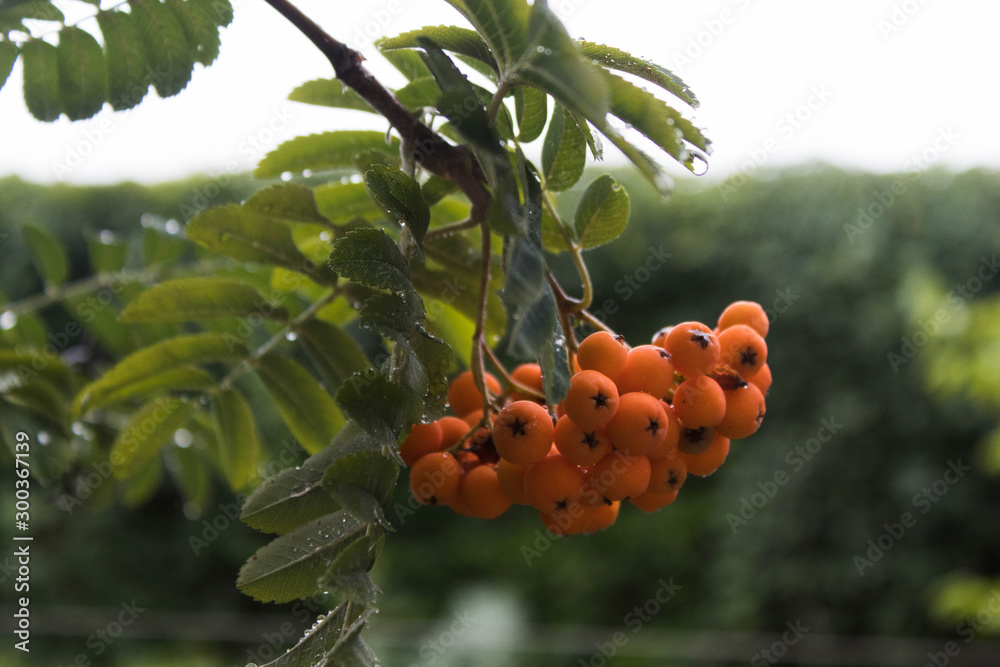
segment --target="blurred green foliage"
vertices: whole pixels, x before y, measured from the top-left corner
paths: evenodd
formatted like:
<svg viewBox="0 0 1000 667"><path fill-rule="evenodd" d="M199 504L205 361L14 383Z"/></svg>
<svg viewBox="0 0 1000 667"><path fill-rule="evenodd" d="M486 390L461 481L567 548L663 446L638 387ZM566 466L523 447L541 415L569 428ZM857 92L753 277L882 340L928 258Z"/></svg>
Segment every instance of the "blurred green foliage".
<svg viewBox="0 0 1000 667"><path fill-rule="evenodd" d="M548 541L532 511L515 507L502 519L484 523L435 508L412 509L405 485L399 486L391 519L397 526L372 576L386 594L371 634L377 647L380 620L439 618L462 605L458 592L480 585L513 597L527 624L624 626L630 613L671 577L682 589L649 623L651 627L773 631L799 618L816 633L951 637L962 619L989 601L989 581L1000 577L1000 534L994 516L1000 497L996 428L1000 281L994 275L960 302L954 296L1000 249L1000 174L984 171L873 176L814 166L732 186L683 183L667 203L631 173L614 174L632 195L631 223L622 240L588 253L597 311L633 344L645 342L659 327L690 318L711 323L733 299L756 299L772 314L768 356L774 378L764 427L750 440L734 443L728 462L709 480L689 478L676 504L650 517L627 506L613 529L591 536ZM203 514L187 518L176 487L164 482L146 505L132 509L95 497L71 515L51 507L38 510L36 545L41 555L32 603L117 606L126 597L173 609L261 610L231 585L239 565L264 538L235 523L195 556L189 542L231 497L217 481ZM210 183L199 179L149 188L129 184L107 188L43 187L8 179L0 182L0 230L4 257L0 288L11 301L32 294L42 285L28 261L20 228L27 221L53 232L69 247L69 281L87 274L87 239L105 229L124 239L140 232L139 218L185 221L182 212ZM53 660L69 660L85 648L83 638L45 639ZM256 187L238 177L210 197L212 205L240 200ZM907 511L916 522L879 555L869 551ZM193 648L226 663L246 657L246 646L220 644ZM108 651L124 664L134 664L134 643L121 642ZM955 484L942 484L949 461L972 467ZM415 649L395 648L385 655L413 661ZM902 182L906 190L886 206L885 193ZM264 439L287 438L272 421ZM571 286L572 266L556 264ZM778 471L787 474L787 485L773 482ZM931 326L940 309L948 320Z"/></svg>

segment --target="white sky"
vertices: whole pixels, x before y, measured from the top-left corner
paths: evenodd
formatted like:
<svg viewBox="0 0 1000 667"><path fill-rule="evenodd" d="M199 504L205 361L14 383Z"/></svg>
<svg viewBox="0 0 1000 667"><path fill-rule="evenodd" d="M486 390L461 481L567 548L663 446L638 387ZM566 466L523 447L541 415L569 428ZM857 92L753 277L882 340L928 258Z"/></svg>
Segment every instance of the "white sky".
<svg viewBox="0 0 1000 667"><path fill-rule="evenodd" d="M818 160L853 168L892 172L938 163L958 170L980 165L1000 169L1000 40L996 40L1000 3L993 0L841 0L835 3L800 0L719 0L654 2L647 0L549 0L574 37L581 36L640 54L680 73L703 103L692 115L716 144L710 171L714 178L755 167L751 157L771 168ZM308 106L285 101L289 91L301 82L333 74L316 49L261 0L236 0L236 20L224 33L220 58L212 67L197 70L186 91L166 101L152 94L134 110L116 114L107 107L91 121L42 123L31 118L23 104L20 64L0 94L0 176L11 174L42 182L106 183L129 179L152 183L197 172L249 171L268 149L294 136L333 129L385 127L370 115ZM368 43L364 33L393 34L424 25L463 22L442 0L299 0L299 7L339 39L361 49L373 70L391 84L403 82ZM673 175L684 173L678 165L667 165Z"/></svg>

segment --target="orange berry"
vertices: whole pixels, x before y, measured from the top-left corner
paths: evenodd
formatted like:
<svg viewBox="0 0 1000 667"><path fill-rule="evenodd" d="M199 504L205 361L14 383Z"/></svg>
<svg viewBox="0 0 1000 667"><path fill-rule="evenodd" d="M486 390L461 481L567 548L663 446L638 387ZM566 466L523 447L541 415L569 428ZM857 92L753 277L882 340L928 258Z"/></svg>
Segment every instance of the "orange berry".
<svg viewBox="0 0 1000 667"><path fill-rule="evenodd" d="M469 471L483 464L478 456L473 451L463 450L459 450L453 454L456 460L464 471Z"/></svg>
<svg viewBox="0 0 1000 667"><path fill-rule="evenodd" d="M678 444L677 448L681 453L689 455L697 454L706 450L712 442L715 436L715 427L710 427L688 428L681 422Z"/></svg>
<svg viewBox="0 0 1000 667"><path fill-rule="evenodd" d="M676 490L667 494L654 494L648 492L629 499L629 502L643 511L649 513L655 512L671 504L676 500L678 493Z"/></svg>
<svg viewBox="0 0 1000 667"><path fill-rule="evenodd" d="M589 431L603 427L615 416L619 405L619 394L616 386L607 376L595 370L583 370L572 377L566 397L563 402L565 413L582 428Z"/></svg>
<svg viewBox="0 0 1000 667"><path fill-rule="evenodd" d="M725 330L735 325L746 325L753 329L762 337L766 337L769 330L769 319L761 305L752 301L736 301L729 305L723 312L718 321L718 328L720 332Z"/></svg>
<svg viewBox="0 0 1000 667"><path fill-rule="evenodd" d="M494 423L492 432L494 444L501 458L517 464L529 464L543 459L550 451L553 440L554 427L550 416L544 407L532 401L517 401L506 406L500 413Z"/></svg>
<svg viewBox="0 0 1000 667"><path fill-rule="evenodd" d="M678 491L683 485L687 475L686 466L678 450L673 450L670 456L664 458L650 461L651 467L650 481L647 490L650 494L662 495Z"/></svg>
<svg viewBox="0 0 1000 667"><path fill-rule="evenodd" d="M588 507L577 504L564 509L560 509L550 513L540 512L539 515L549 532L557 536L562 536L597 532L613 524L618 515L620 503L616 502L609 505L605 505L595 508Z"/></svg>
<svg viewBox="0 0 1000 667"><path fill-rule="evenodd" d="M607 425L606 430L613 446L630 455L642 455L660 449L666 440L669 424L661 401L643 392L624 393L620 398L617 413Z"/></svg>
<svg viewBox="0 0 1000 667"><path fill-rule="evenodd" d="M513 503L520 505L531 505L530 501L524 491L524 477L526 473L531 466L530 464L513 464L508 461L501 459L497 465L497 471L498 481L505 493Z"/></svg>
<svg viewBox="0 0 1000 667"><path fill-rule="evenodd" d="M414 424L409 434L399 448L400 455L406 465L411 466L425 454L438 451L442 448L442 430L440 424L436 422L426 424Z"/></svg>
<svg viewBox="0 0 1000 667"><path fill-rule="evenodd" d="M456 416L462 417L477 409L481 410L483 406L483 396L476 386L472 371L466 370L458 375L450 384L448 392L448 402ZM498 395L502 392L500 382L492 375L486 372L485 379L486 386L493 395Z"/></svg>
<svg viewBox="0 0 1000 667"><path fill-rule="evenodd" d="M511 506L512 502L503 489L498 479L498 472L491 466L483 465L467 472L461 484L461 498L465 505L473 516L485 519L493 519L501 515Z"/></svg>
<svg viewBox="0 0 1000 667"><path fill-rule="evenodd" d="M748 437L757 431L763 420L766 410L765 400L759 389L752 383L742 388L726 391L726 410L724 418L717 426L717 433L731 439L739 439Z"/></svg>
<svg viewBox="0 0 1000 667"><path fill-rule="evenodd" d="M745 379L750 383L755 385L766 398L767 394L772 383L772 378L769 366L765 363L757 373Z"/></svg>
<svg viewBox="0 0 1000 667"><path fill-rule="evenodd" d="M659 347L664 347L667 336L673 328L673 326L668 326L662 328L656 332L652 338L652 344Z"/></svg>
<svg viewBox="0 0 1000 667"><path fill-rule="evenodd" d="M718 425L723 419L726 409L726 396L723 390L716 381L707 376L695 376L686 380L676 388L673 398L673 409L678 420L688 428L711 427Z"/></svg>
<svg viewBox="0 0 1000 667"><path fill-rule="evenodd" d="M584 479L583 473L568 460L560 455L554 455L545 458L531 465L524 477L524 491L532 506L542 512L552 512L578 502L581 496Z"/></svg>
<svg viewBox="0 0 1000 667"><path fill-rule="evenodd" d="M445 416L437 421L442 433L442 449L446 449L458 443L462 438L470 430L470 426L462 419L454 416Z"/></svg>
<svg viewBox="0 0 1000 667"><path fill-rule="evenodd" d="M553 439L560 454L578 466L586 466L591 465L602 459L611 449L611 442L604 431L598 430L587 432L574 422L567 416L562 416L556 424Z"/></svg>
<svg viewBox="0 0 1000 667"><path fill-rule="evenodd" d="M446 505L457 513L461 515L473 518L476 518L462 496L461 487L459 493Z"/></svg>
<svg viewBox="0 0 1000 667"><path fill-rule="evenodd" d="M626 360L629 353L623 337L613 335L605 331L599 331L588 336L580 343L577 353L577 362L581 370L593 370L601 373L613 381L617 381L618 377L626 365Z"/></svg>
<svg viewBox="0 0 1000 667"><path fill-rule="evenodd" d="M688 473L702 477L706 477L714 473L724 462L730 450L730 440L720 435L716 435L708 447L699 454L687 454L680 452Z"/></svg>
<svg viewBox="0 0 1000 667"><path fill-rule="evenodd" d="M415 462L410 473L410 489L415 499L424 504L448 504L459 494L461 478L463 473L462 469L452 454L445 452L433 452L425 455Z"/></svg>
<svg viewBox="0 0 1000 667"><path fill-rule="evenodd" d="M527 387L534 389L544 395L543 381L541 368L538 364L531 363L518 366L511 373L511 379L512 379ZM512 387L510 391L510 398L515 401L520 400L532 400L539 401L535 397L527 396L520 393Z"/></svg>
<svg viewBox="0 0 1000 667"><path fill-rule="evenodd" d="M651 461L657 459L663 458L671 454L677 447L680 437L681 427L672 406L661 400L661 406L662 406L668 422L666 438L662 444L645 454Z"/></svg>
<svg viewBox="0 0 1000 667"><path fill-rule="evenodd" d="M639 391L647 393L658 399L663 398L672 387L674 375L674 367L669 353L664 348L651 345L641 345L629 351L625 366L618 378L616 383L620 394Z"/></svg>
<svg viewBox="0 0 1000 667"><path fill-rule="evenodd" d="M606 504L613 501L621 500L644 493L649 485L651 473L651 463L645 456L629 456L619 451L613 451L588 470L581 498L585 505L598 506L602 501Z"/></svg>
<svg viewBox="0 0 1000 667"><path fill-rule="evenodd" d="M475 426L481 423L483 415L483 410L479 408L465 414L462 419L466 424L468 428L467 429ZM489 423L494 423L497 415L490 413Z"/></svg>
<svg viewBox="0 0 1000 667"><path fill-rule="evenodd" d="M745 378L756 374L767 361L767 346L763 338L755 330L748 326L740 324L728 328L721 332L718 337L721 353L720 357L723 363L727 364L733 368Z"/></svg>
<svg viewBox="0 0 1000 667"><path fill-rule="evenodd" d="M663 347L671 355L674 367L677 371L686 377L708 374L719 361L720 349L717 337L710 328L699 322L687 322L676 325L667 336Z"/></svg>

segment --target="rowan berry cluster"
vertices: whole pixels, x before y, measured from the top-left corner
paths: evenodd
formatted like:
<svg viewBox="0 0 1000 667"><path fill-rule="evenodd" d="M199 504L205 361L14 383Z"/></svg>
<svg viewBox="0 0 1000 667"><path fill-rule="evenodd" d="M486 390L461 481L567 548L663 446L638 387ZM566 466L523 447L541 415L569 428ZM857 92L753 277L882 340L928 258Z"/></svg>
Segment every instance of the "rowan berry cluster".
<svg viewBox="0 0 1000 667"><path fill-rule="evenodd" d="M684 322L658 331L651 344L628 348L623 338L600 330L581 341L573 360L574 372L565 399L550 413L542 398L542 371L536 363L519 366L510 375L513 387L504 395L499 380L486 373L486 388L497 400L484 420L483 399L469 370L458 375L449 386L448 402L455 415L415 426L399 450L410 471L410 490L420 503L447 505L463 515L489 519L500 516L513 504L533 505L550 531L557 534L591 533L607 527L616 521L622 500L650 513L673 503L688 474L704 477L718 470L730 451L730 440L746 438L758 430L766 411L765 397L771 383L765 339L770 322L759 304L740 300L725 308L715 330L699 322Z"/></svg>

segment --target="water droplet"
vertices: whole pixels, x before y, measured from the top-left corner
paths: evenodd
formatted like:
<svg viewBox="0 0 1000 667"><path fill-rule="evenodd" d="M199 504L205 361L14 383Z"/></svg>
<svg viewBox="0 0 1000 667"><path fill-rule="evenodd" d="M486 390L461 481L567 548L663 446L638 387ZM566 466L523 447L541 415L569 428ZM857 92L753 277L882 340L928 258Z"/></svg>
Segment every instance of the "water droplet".
<svg viewBox="0 0 1000 667"><path fill-rule="evenodd" d="M324 231L319 234L320 241L321 240L325 242L330 242L332 239L331 234L328 232Z"/></svg>
<svg viewBox="0 0 1000 667"><path fill-rule="evenodd" d="M295 341L297 338L297 333L293 331L289 331L285 336L286 340L291 341Z"/></svg>
<svg viewBox="0 0 1000 667"><path fill-rule="evenodd" d="M308 178L312 176L312 170L308 169L306 169L302 171L302 176Z"/></svg>
<svg viewBox="0 0 1000 667"><path fill-rule="evenodd" d="M193 441L193 436L191 432L182 428L174 432L174 441L177 446L182 448L186 448L190 447Z"/></svg>
<svg viewBox="0 0 1000 667"><path fill-rule="evenodd" d="M549 48L546 48L544 51L545 55L553 55L553 50Z"/></svg>
<svg viewBox="0 0 1000 667"><path fill-rule="evenodd" d="M86 427L80 422L74 422L71 428L73 433L79 436L83 436L86 431Z"/></svg>
<svg viewBox="0 0 1000 667"><path fill-rule="evenodd" d="M177 234L180 230L180 225L177 220L171 219L166 222L164 228L167 233L172 235Z"/></svg>
<svg viewBox="0 0 1000 667"><path fill-rule="evenodd" d="M291 172L287 171L280 173L280 177L281 181L286 182L290 181L292 179L293 175Z"/></svg>
<svg viewBox="0 0 1000 667"><path fill-rule="evenodd" d="M51 438L50 434L46 431L39 431L37 435L37 439L40 445L47 445L51 442Z"/></svg>
<svg viewBox="0 0 1000 667"><path fill-rule="evenodd" d="M114 242L114 235L111 231L107 230L102 230L99 235L99 239L100 243L107 245Z"/></svg>
<svg viewBox="0 0 1000 667"><path fill-rule="evenodd" d="M147 213L140 216L140 223L143 228L147 228L151 227L155 224L155 220L153 215Z"/></svg>
<svg viewBox="0 0 1000 667"><path fill-rule="evenodd" d="M353 174L355 175L350 176L349 182L351 183L358 184L362 182L363 181L362 176L358 174Z"/></svg>
<svg viewBox="0 0 1000 667"><path fill-rule="evenodd" d="M0 316L0 329L5 330L9 330L16 326L18 319L16 314L11 311L4 311Z"/></svg>
<svg viewBox="0 0 1000 667"><path fill-rule="evenodd" d="M546 50L544 46L540 45L539 44L536 48L536 51L539 53L545 53Z"/></svg>

